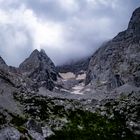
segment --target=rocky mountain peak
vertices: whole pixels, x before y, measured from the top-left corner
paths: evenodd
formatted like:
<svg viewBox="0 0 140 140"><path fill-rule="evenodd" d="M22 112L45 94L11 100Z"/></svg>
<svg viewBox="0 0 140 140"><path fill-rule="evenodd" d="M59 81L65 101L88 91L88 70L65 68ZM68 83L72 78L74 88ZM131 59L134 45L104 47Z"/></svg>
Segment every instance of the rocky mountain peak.
<svg viewBox="0 0 140 140"><path fill-rule="evenodd" d="M41 49L40 51L36 49L31 53L30 58L33 57L35 57L39 59L40 60L42 58L50 59L47 55L45 51L46 50Z"/></svg>
<svg viewBox="0 0 140 140"><path fill-rule="evenodd" d="M0 55L0 65L6 65L6 64L2 57Z"/></svg>
<svg viewBox="0 0 140 140"><path fill-rule="evenodd" d="M19 68L22 72L26 73L27 76L35 81L40 85L38 86L44 86L49 89L52 90L54 86L53 81L56 81L57 79L57 74L55 66L51 59L48 57L44 50L38 51L37 49L35 50L31 53L31 54L24 62L20 64Z"/></svg>
<svg viewBox="0 0 140 140"><path fill-rule="evenodd" d="M38 56L40 52L38 51L40 50L35 49L31 54L30 56Z"/></svg>
<svg viewBox="0 0 140 140"><path fill-rule="evenodd" d="M41 48L40 53L45 54L46 54L45 50L43 48L42 50Z"/></svg>
<svg viewBox="0 0 140 140"><path fill-rule="evenodd" d="M133 39L133 43L137 43L139 42L140 32L140 7L138 8L134 11L132 15L129 23L128 26L127 30L121 32L111 41L115 42L127 40L129 41L130 38L130 41L132 37Z"/></svg>
<svg viewBox="0 0 140 140"><path fill-rule="evenodd" d="M21 63L19 67L21 70L26 72L27 71L31 71L38 67L41 67L45 69L50 68L54 68L55 66L53 62L51 60L47 55L44 50L38 51L37 49L35 50L34 50L28 58L22 63Z"/></svg>
<svg viewBox="0 0 140 140"><path fill-rule="evenodd" d="M140 7L136 9L133 13L128 26L128 30L132 32L133 33L139 34L138 33L138 31L140 35Z"/></svg>

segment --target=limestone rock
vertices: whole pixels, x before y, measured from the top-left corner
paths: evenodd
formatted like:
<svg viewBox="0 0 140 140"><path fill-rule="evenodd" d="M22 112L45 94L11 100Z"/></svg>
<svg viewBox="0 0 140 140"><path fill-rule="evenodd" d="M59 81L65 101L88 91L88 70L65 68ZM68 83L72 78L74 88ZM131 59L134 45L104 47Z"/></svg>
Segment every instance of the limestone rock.
<svg viewBox="0 0 140 140"><path fill-rule="evenodd" d="M34 50L30 56L21 64L20 64L19 68L22 72L25 75L29 78L36 82L40 88L42 86L48 88L46 89L52 90L54 87L54 81L58 80L57 79L57 74L54 63L51 60L46 54L44 50L42 50L39 52L38 50Z"/></svg>

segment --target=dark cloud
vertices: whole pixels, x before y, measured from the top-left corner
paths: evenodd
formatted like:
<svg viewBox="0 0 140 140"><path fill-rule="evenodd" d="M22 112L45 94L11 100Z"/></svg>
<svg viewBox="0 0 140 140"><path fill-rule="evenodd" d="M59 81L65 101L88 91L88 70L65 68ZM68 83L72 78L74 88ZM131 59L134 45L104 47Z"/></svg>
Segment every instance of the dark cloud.
<svg viewBox="0 0 140 140"><path fill-rule="evenodd" d="M140 1L138 0L132 1L134 0L64 0L13 0L8 0L5 2L4 0L0 0L0 54L6 59L7 63L13 65L17 65L28 56L31 51L36 48L41 50L41 48L45 49L47 54L51 57L56 64L60 64L65 62L71 59L74 59L86 56L94 52L103 42L112 38L119 32L126 29L133 10L139 6L140 6Z"/></svg>

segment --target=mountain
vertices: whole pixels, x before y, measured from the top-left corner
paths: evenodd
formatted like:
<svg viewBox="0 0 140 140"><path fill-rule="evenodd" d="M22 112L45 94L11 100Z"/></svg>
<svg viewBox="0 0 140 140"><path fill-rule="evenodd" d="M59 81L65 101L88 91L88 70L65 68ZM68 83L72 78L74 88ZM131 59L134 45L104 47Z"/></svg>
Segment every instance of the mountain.
<svg viewBox="0 0 140 140"><path fill-rule="evenodd" d="M70 62L67 63L56 67L58 72L63 73L71 72L75 74L78 74L82 72L83 71L84 73L87 69L89 64L90 58L91 57L85 57L87 58L83 58L79 60Z"/></svg>
<svg viewBox="0 0 140 140"><path fill-rule="evenodd" d="M30 58L27 58L24 62L20 64L19 68L21 72L29 78L36 82L39 87L43 86L44 87L45 87L50 90L54 90L53 89L55 85L54 86L54 81L57 81L57 75L58 75L54 64L51 60L46 54L44 50L42 50L39 52L38 50L34 50L29 57Z"/></svg>
<svg viewBox="0 0 140 140"><path fill-rule="evenodd" d="M58 73L54 64L44 51L34 50L28 58L24 62L20 64L19 68L8 66L0 56L0 140L57 140L61 139L66 140L95 140L110 140L139 140L140 134L140 31L140 7L134 11L127 30L120 33L118 35L95 52L91 58L90 63L88 59L83 60L64 66L60 67L59 72L67 72L65 73ZM83 84L86 70L87 71L86 80L86 85ZM88 62L89 64L87 69Z"/></svg>
<svg viewBox="0 0 140 140"><path fill-rule="evenodd" d="M115 89L116 88L126 85L132 85L130 86L140 87L140 8L139 8L134 11L128 26L127 30L121 32L115 37L110 41L103 46L98 49L93 55L90 61L90 62L87 73L86 80L86 84L87 86L90 82L91 83L93 87L98 89L110 91Z"/></svg>

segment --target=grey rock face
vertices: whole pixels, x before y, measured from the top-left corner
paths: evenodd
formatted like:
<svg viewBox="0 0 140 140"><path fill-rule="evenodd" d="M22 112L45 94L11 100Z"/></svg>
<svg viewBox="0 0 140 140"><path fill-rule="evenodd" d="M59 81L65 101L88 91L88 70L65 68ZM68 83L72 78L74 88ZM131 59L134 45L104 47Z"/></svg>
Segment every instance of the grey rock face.
<svg viewBox="0 0 140 140"><path fill-rule="evenodd" d="M47 125L44 127L42 127L42 131L44 139L45 138L47 138L53 135L55 135L53 131L52 133L52 131Z"/></svg>
<svg viewBox="0 0 140 140"><path fill-rule="evenodd" d="M21 135L19 131L12 127L7 127L1 130L0 131L0 140L20 140Z"/></svg>
<svg viewBox="0 0 140 140"><path fill-rule="evenodd" d="M58 80L57 79L57 73L55 67L55 66L51 60L46 54L44 50L41 50L40 52L37 50L36 50L29 56L30 57L26 59L19 67L19 68L22 72L24 74L29 78L30 78L37 83L40 88L41 86L45 87L50 90L52 90L54 87L54 81Z"/></svg>
<svg viewBox="0 0 140 140"><path fill-rule="evenodd" d="M28 132L33 139L38 140L45 140L43 136L42 137L42 133L41 124L37 122L34 120L29 120L27 123Z"/></svg>
<svg viewBox="0 0 140 140"><path fill-rule="evenodd" d="M139 36L140 38L140 7L136 9L133 13L131 20L130 20L128 28L128 32L136 36Z"/></svg>
<svg viewBox="0 0 140 140"><path fill-rule="evenodd" d="M86 80L86 85L90 83L96 88L103 90L112 90L123 85L127 83L128 84L138 87L140 86L140 8L139 8L134 11L127 30L120 33L113 39L107 43L97 50L93 56L92 56L88 70Z"/></svg>
<svg viewBox="0 0 140 140"><path fill-rule="evenodd" d="M43 127L42 128L42 124L35 121L36 120L30 119L27 123L28 132L32 137L33 139L40 140L45 140L45 138L47 138L53 135L55 134L51 131L51 130L47 125Z"/></svg>

